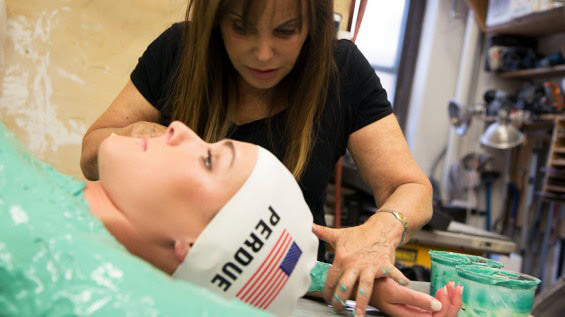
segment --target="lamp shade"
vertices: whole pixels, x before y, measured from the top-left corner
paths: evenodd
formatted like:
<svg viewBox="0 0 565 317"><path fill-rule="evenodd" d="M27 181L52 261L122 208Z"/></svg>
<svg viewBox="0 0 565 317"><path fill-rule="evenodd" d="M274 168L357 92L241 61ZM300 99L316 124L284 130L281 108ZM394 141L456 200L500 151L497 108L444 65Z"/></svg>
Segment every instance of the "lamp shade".
<svg viewBox="0 0 565 317"><path fill-rule="evenodd" d="M519 145L524 142L524 137L523 133L508 121L504 120L499 120L489 126L482 135L480 140L482 144L488 147L499 149L509 149L515 147Z"/></svg>

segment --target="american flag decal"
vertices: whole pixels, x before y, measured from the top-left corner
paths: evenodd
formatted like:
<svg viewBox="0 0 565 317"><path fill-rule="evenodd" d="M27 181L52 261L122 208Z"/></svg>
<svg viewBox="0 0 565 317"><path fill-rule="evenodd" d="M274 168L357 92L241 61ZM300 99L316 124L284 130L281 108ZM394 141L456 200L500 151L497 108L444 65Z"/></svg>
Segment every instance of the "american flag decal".
<svg viewBox="0 0 565 317"><path fill-rule="evenodd" d="M282 290L292 273L302 253L301 249L293 240L289 233L284 229L275 244L257 270L252 275L242 288L237 292L236 297L244 302L261 309L267 309Z"/></svg>

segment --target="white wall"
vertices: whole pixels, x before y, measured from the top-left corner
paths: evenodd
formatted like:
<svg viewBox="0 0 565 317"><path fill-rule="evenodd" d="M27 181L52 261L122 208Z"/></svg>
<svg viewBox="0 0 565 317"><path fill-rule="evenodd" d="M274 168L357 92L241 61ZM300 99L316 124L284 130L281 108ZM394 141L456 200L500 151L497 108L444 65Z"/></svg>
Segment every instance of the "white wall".
<svg viewBox="0 0 565 317"><path fill-rule="evenodd" d="M153 39L173 23L183 18L187 0L168 0L164 1L146 0L7 0L7 30L2 52L4 56L4 65L0 73L0 119L34 154L65 174L81 178L79 164L81 141L88 126L105 110L127 81L138 58Z"/></svg>
<svg viewBox="0 0 565 317"><path fill-rule="evenodd" d="M0 0L0 69L2 69L3 65L3 49L6 31L7 29L6 25L7 21L6 14L6 9L5 0Z"/></svg>
<svg viewBox="0 0 565 317"><path fill-rule="evenodd" d="M446 144L450 126L447 114L447 107L449 99L454 97L465 28L465 16L454 17L451 13L451 1L439 0L428 0L423 25L422 34L412 92L406 129L406 137L413 155L418 163L425 173L429 172L435 158L439 155Z"/></svg>

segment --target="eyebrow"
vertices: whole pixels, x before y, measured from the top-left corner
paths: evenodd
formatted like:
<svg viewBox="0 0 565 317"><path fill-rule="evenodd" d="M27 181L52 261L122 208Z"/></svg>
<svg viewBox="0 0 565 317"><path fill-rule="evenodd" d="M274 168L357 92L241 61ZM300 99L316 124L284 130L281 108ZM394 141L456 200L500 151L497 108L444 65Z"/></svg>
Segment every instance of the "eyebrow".
<svg viewBox="0 0 565 317"><path fill-rule="evenodd" d="M296 18L294 18L287 21L279 25L278 28L287 26L287 25L295 22L298 23L300 22L300 18L298 17Z"/></svg>
<svg viewBox="0 0 565 317"><path fill-rule="evenodd" d="M299 16L300 17L292 18L278 25L277 28L283 27L287 25L288 24L295 22L299 22L301 21L301 17ZM229 14L233 15L235 17L241 19L239 20L243 20L243 17L240 15L232 11L229 11Z"/></svg>
<svg viewBox="0 0 565 317"><path fill-rule="evenodd" d="M232 151L232 156L230 164L230 167L232 167L235 160L236 154L235 147L232 141L227 140L222 144L226 146Z"/></svg>

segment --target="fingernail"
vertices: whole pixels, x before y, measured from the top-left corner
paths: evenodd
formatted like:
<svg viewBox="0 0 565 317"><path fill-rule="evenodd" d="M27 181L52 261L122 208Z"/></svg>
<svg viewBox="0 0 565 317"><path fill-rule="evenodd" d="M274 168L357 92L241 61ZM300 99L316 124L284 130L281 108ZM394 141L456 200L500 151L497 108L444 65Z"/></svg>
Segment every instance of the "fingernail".
<svg viewBox="0 0 565 317"><path fill-rule="evenodd" d="M342 284L340 287L341 291L345 292L347 290L347 286Z"/></svg>
<svg viewBox="0 0 565 317"><path fill-rule="evenodd" d="M459 286L458 289L459 287L459 291L461 295L462 295L464 288L464 286Z"/></svg>
<svg viewBox="0 0 565 317"><path fill-rule="evenodd" d="M407 282L403 280L399 280L398 282L399 284L404 286L406 283Z"/></svg>
<svg viewBox="0 0 565 317"><path fill-rule="evenodd" d="M112 136L117 135L113 132L109 135Z"/></svg>
<svg viewBox="0 0 565 317"><path fill-rule="evenodd" d="M442 288L445 295L448 295L447 286L445 286Z"/></svg>
<svg viewBox="0 0 565 317"><path fill-rule="evenodd" d="M442 303L439 301L435 299L432 301L431 308L432 310L436 312L441 310L442 308Z"/></svg>
<svg viewBox="0 0 565 317"><path fill-rule="evenodd" d="M383 274L387 275L390 274L391 270L387 268L386 268L384 269L383 270Z"/></svg>
<svg viewBox="0 0 565 317"><path fill-rule="evenodd" d="M361 288L359 291L360 294L366 297L368 295L365 291L365 290Z"/></svg>
<svg viewBox="0 0 565 317"><path fill-rule="evenodd" d="M339 297L337 294L334 294L334 302L339 303L343 306L345 306L345 302L340 298Z"/></svg>

